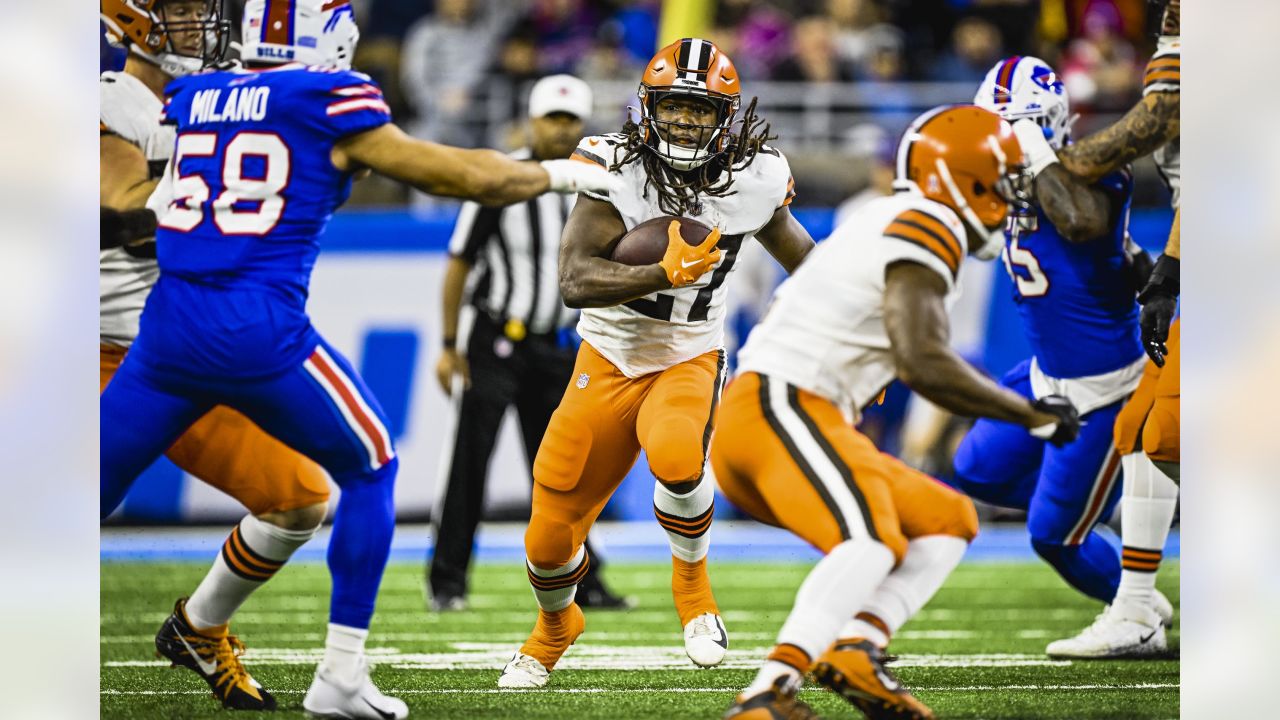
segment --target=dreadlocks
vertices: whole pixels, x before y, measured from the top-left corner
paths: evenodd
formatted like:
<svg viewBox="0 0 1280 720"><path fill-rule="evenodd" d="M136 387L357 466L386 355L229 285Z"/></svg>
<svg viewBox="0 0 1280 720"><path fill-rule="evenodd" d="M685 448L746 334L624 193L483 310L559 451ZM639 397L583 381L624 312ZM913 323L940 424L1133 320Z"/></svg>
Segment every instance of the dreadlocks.
<svg viewBox="0 0 1280 720"><path fill-rule="evenodd" d="M698 196L724 197L735 192L731 188L734 173L749 166L768 141L778 137L769 134L769 124L756 116L757 98L753 97L743 114L738 134L730 139L728 148L696 168L682 172L668 166L643 140L640 126L629 119L622 129L624 154L608 170L618 172L622 167L638 160L642 163L646 176L643 192L647 198L651 185L658 195L660 209L670 215L683 216L699 205Z"/></svg>

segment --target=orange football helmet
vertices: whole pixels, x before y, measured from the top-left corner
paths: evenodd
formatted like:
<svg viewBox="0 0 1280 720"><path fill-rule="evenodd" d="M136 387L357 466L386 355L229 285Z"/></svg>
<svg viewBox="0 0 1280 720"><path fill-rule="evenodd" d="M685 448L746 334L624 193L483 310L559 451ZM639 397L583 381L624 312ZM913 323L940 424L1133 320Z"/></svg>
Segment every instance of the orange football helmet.
<svg viewBox="0 0 1280 720"><path fill-rule="evenodd" d="M641 137L648 147L671 166L681 170L687 170L699 166L728 147L731 126L740 105L740 79L733 62L712 42L697 38L683 38L659 50L649 62L643 74L637 94L640 101ZM688 148L670 143L664 138L665 123L657 119L657 107L660 100L674 94L692 96L710 101L716 108L718 121L713 125L693 125L697 130L710 131L710 137L701 148Z"/></svg>
<svg viewBox="0 0 1280 720"><path fill-rule="evenodd" d="M113 46L125 48L158 66L171 76L178 77L198 71L222 59L228 47L231 35L230 24L222 10L222 0L196 0L203 8L196 12L194 0L100 0L100 16L106 30L107 39ZM175 42L175 37L198 36L199 43ZM184 6L171 12L167 6Z"/></svg>
<svg viewBox="0 0 1280 720"><path fill-rule="evenodd" d="M981 259L992 259L998 255L1004 243L1003 228L1012 208L1024 213L1030 208L1028 179L1024 171L1022 151L1010 124L995 113L972 105L958 105L935 108L916 119L904 134L898 149L895 187L916 192L955 210L984 243L972 253Z"/></svg>

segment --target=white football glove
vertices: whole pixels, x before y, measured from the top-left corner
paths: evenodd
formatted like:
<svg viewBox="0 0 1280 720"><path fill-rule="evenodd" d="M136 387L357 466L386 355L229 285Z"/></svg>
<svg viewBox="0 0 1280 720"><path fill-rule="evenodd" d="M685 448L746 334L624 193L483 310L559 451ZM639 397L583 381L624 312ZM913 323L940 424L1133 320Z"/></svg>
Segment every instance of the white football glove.
<svg viewBox="0 0 1280 720"><path fill-rule="evenodd" d="M550 177L550 191L568 194L588 191L606 194L621 190L621 177L610 173L604 168L592 163L566 159L547 160L540 163Z"/></svg>
<svg viewBox="0 0 1280 720"><path fill-rule="evenodd" d="M1012 128L1022 150L1030 173L1033 178L1047 167L1059 161L1056 153L1049 144L1040 125L1033 120L1024 118L1013 123Z"/></svg>

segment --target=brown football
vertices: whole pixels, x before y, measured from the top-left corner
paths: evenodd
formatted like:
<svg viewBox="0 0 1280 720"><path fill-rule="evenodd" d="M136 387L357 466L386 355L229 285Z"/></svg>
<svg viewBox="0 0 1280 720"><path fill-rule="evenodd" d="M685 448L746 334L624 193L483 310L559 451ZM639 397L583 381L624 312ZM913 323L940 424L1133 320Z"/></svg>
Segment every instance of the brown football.
<svg viewBox="0 0 1280 720"><path fill-rule="evenodd" d="M664 257L668 244L668 226L672 220L680 222L681 237L690 245L700 245L710 233L712 228L689 218L664 215L641 223L625 234L617 243L612 252L611 259L616 262L634 266L648 265L658 263Z"/></svg>

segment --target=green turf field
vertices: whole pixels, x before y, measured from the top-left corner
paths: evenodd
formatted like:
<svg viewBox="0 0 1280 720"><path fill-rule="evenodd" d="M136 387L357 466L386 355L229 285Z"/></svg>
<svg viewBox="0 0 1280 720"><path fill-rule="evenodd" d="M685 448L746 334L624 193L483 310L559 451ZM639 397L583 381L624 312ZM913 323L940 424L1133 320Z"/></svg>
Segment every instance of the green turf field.
<svg viewBox="0 0 1280 720"><path fill-rule="evenodd" d="M808 566L753 563L712 563L712 578L730 636L730 654L722 668L696 670L685 656L668 585L669 565L612 564L606 574L616 589L636 597L640 606L628 613L588 612L587 632L566 655L545 690L498 691L495 684L500 669L532 625L535 605L520 565L481 565L474 570L471 611L439 615L425 613L421 565L392 564L384 582L369 646L382 690L405 699L415 718L573 718L718 718L753 672L785 616ZM1177 658L1143 662L1070 662L1049 660L1042 653L1046 642L1082 629L1100 608L1065 586L1045 565L1030 563L962 565L924 611L899 633L890 650L900 656L895 672L943 718L1085 719L1177 718L1179 666ZM189 592L206 572L204 565L103 562L101 574L102 718L211 718L221 713L201 680L187 670L174 670L153 656L153 635L179 595ZM280 718L302 717L301 702L323 642L329 581L323 564L291 564L246 604L232 626L250 648L245 660L257 679L280 699ZM832 694L807 688L802 696L826 718L861 717ZM1160 574L1160 587L1177 605L1178 563L1167 561Z"/></svg>

